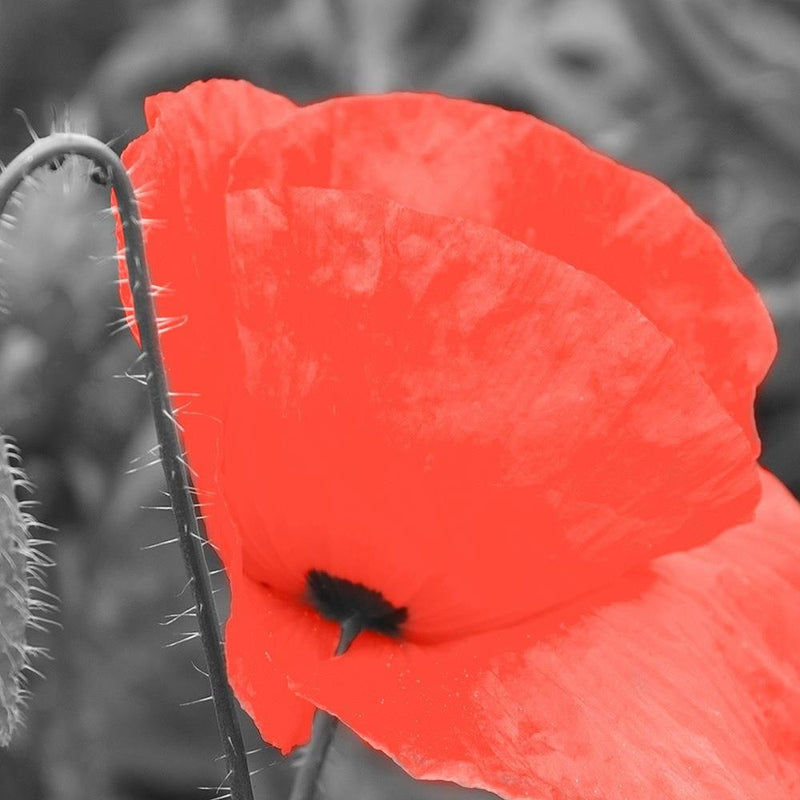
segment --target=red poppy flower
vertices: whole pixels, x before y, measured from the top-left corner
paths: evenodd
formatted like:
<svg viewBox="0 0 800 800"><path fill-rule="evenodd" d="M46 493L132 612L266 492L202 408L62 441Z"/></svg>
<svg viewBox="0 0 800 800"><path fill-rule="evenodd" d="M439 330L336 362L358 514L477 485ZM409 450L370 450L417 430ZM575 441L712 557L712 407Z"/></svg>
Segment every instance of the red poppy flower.
<svg viewBox="0 0 800 800"><path fill-rule="evenodd" d="M194 398L179 415L212 537L226 564L233 594L226 644L231 682L266 739L286 750L307 740L314 706L327 709L414 775L483 787L510 798L788 798L800 793L800 634L791 619L800 599L799 509L778 481L757 469L752 397L774 354L774 334L758 295L732 264L717 236L665 187L586 148L570 136L526 115L427 94L342 98L303 108L242 82L212 81L147 99L148 130L123 155L143 193L146 240L160 313L170 325L161 340L173 389ZM326 618L354 599L372 604L371 628L336 658L337 625Z"/></svg>

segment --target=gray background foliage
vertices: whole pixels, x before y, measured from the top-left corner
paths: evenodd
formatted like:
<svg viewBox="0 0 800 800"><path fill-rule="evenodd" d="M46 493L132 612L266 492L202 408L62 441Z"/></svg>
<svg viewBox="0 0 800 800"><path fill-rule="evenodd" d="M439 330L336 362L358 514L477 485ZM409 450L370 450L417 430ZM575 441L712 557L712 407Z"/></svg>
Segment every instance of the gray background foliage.
<svg viewBox="0 0 800 800"><path fill-rule="evenodd" d="M719 230L740 265L760 287L777 325L782 351L758 401L765 463L800 491L800 396L797 373L800 338L800 2L796 0L189 0L0 0L0 158L7 161L31 139L14 107L23 108L37 132L68 126L114 140L117 148L143 130L142 97L204 76L240 76L303 102L345 93L417 88L478 99L533 113L572 131L591 145L667 181ZM61 597L60 627L35 642L48 644L53 660L35 664L47 679L33 678L26 727L0 756L0 798L168 800L213 796L223 774L210 704L192 703L207 694L196 640L168 648L193 629L190 617L164 624L189 605L182 568L175 546L141 549L173 538L169 514L141 507L165 505L158 466L125 473L148 462L153 436L141 387L121 376L136 354L128 335L110 335L120 317L114 284L113 229L105 191L86 180L86 166L71 163L45 176L46 189L26 196L18 225L2 232L7 313L0 320L0 429L16 436L37 489L40 519L58 529L48 587ZM344 733L338 737L323 783L332 798L469 796L469 792L414 782ZM289 767L248 729L258 797L285 797Z"/></svg>

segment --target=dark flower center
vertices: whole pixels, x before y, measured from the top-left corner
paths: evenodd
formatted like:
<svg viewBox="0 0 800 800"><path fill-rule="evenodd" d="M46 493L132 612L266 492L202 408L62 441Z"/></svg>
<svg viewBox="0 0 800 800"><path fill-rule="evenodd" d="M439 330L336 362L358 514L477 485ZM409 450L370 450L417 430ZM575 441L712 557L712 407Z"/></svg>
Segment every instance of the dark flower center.
<svg viewBox="0 0 800 800"><path fill-rule="evenodd" d="M306 574L307 594L308 600L321 615L342 625L355 623L359 629L367 629L394 637L399 636L402 624L406 621L408 614L406 607L397 608L390 603L378 592L358 583L334 576L320 570L311 570Z"/></svg>

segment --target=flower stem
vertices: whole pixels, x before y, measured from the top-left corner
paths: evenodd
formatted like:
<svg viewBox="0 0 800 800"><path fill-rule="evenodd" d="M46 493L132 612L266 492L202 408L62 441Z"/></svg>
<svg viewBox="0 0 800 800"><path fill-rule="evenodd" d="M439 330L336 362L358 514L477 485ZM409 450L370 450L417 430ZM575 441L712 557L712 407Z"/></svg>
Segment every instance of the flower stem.
<svg viewBox="0 0 800 800"><path fill-rule="evenodd" d="M291 792L290 800L313 800L321 772L338 723L336 717L321 709L317 709L314 717L311 740ZM338 656L343 654L363 628L363 620L357 615L353 615L342 623L339 641L335 653Z"/></svg>
<svg viewBox="0 0 800 800"><path fill-rule="evenodd" d="M15 189L34 170L67 153L86 157L105 170L115 191L125 244L125 254L143 355L147 360L147 384L164 472L178 528L180 546L193 591L199 629L206 659L218 726L225 751L232 800L254 800L242 737L233 696L227 680L220 628L203 549L204 540L195 507L184 451L171 405L165 368L159 347L155 312L152 301L150 279L146 263L138 206L132 184L120 159L108 146L88 135L58 133L37 140L12 161L0 176L0 214L5 207Z"/></svg>

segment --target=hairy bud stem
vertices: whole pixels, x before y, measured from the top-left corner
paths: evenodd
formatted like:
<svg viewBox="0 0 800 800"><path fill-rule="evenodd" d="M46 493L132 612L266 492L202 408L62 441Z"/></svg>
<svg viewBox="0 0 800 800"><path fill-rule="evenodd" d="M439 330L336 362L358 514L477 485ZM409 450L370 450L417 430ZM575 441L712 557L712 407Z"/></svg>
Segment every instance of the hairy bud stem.
<svg viewBox="0 0 800 800"><path fill-rule="evenodd" d="M183 447L171 404L166 373L158 342L157 325L144 249L139 212L132 184L121 160L109 147L92 137L78 134L56 133L36 141L12 161L0 177L0 214L16 188L30 172L66 154L78 155L89 159L108 176L115 193L124 236L126 260L143 355L147 362L146 379L165 475L178 528L179 542L193 589L199 629L206 658L218 724L226 756L232 800L252 800L253 796L243 743L232 693L227 680L218 618L212 595L209 575L202 547L204 541L196 511Z"/></svg>

